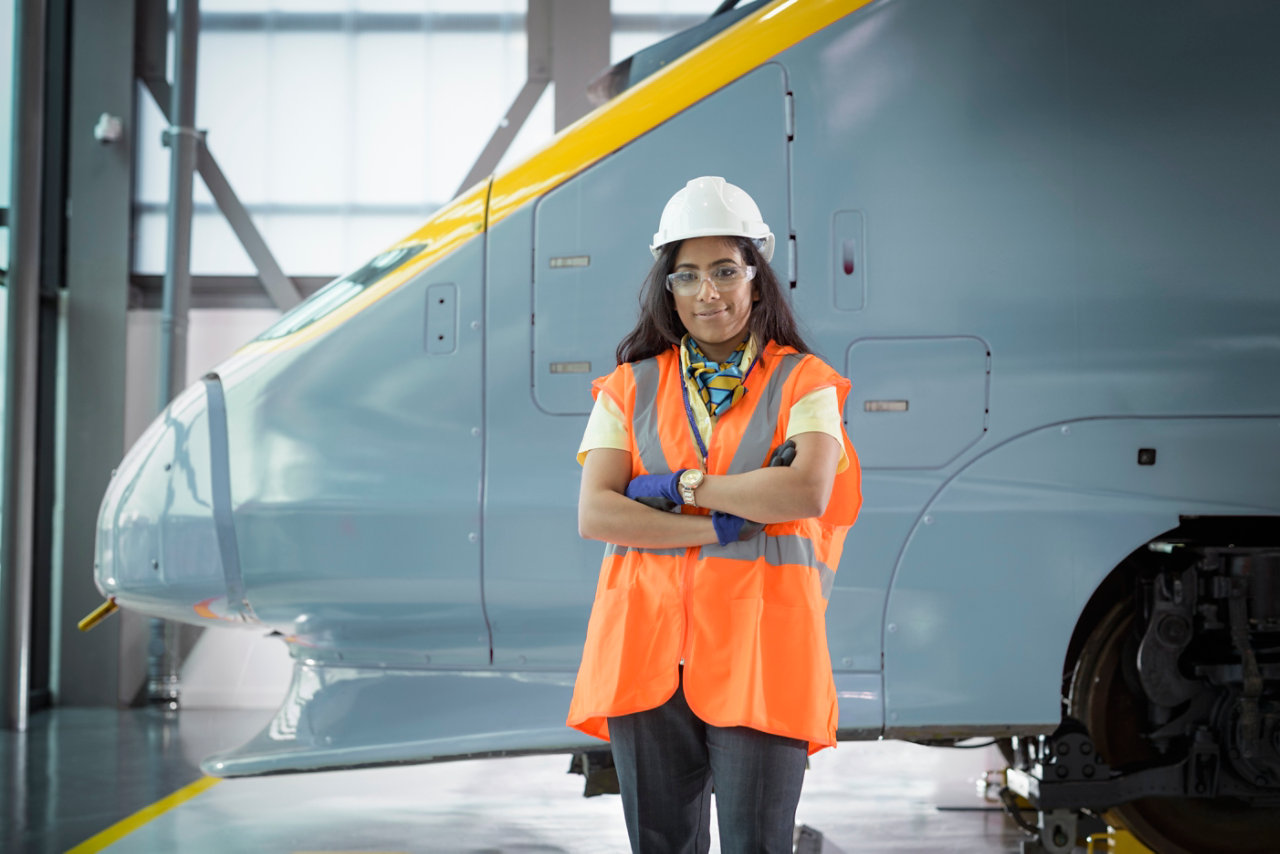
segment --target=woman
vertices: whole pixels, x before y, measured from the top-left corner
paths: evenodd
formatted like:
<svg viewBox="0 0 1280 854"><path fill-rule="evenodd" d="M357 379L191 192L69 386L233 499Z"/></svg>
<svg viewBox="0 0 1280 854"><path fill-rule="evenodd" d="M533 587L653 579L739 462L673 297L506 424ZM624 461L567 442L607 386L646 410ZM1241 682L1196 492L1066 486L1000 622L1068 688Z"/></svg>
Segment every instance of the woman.
<svg viewBox="0 0 1280 854"><path fill-rule="evenodd" d="M769 265L774 239L751 197L720 177L693 179L667 203L651 250L657 260L644 285L639 322L617 347L618 368L592 385L596 401L581 448L580 534L607 544L567 724L611 741L632 849L638 852L705 852L709 846L709 800L714 782L722 852L791 851L795 815L808 753L834 744L838 711L825 634L825 601L847 531L860 505L858 464L842 426L841 412L850 384L808 351Z"/></svg>

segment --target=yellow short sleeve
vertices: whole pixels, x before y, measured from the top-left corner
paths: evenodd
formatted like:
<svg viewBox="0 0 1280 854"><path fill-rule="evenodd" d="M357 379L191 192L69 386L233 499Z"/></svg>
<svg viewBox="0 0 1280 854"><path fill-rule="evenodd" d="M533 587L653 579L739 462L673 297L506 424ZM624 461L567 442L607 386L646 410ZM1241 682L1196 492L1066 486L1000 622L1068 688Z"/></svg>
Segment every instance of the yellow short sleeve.
<svg viewBox="0 0 1280 854"><path fill-rule="evenodd" d="M829 434L840 443L842 453L837 471L842 472L848 467L849 463L844 447L842 419L835 387L828 386L811 392L798 400L791 408L788 423L786 438L790 439L796 435L808 432L819 432Z"/></svg>
<svg viewBox="0 0 1280 854"><path fill-rule="evenodd" d="M600 393L596 398L577 455L577 459L580 465L584 462L587 451L597 448L612 448L626 451L630 450L628 426L622 412L608 394Z"/></svg>

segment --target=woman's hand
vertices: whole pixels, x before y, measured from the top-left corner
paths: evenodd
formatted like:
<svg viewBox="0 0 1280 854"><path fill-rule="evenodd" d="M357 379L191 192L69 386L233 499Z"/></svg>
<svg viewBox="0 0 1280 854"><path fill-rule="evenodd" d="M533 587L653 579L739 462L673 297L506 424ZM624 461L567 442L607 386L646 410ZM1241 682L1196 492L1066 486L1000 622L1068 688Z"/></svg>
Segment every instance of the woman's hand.
<svg viewBox="0 0 1280 854"><path fill-rule="evenodd" d="M708 475L696 491L698 505L766 524L820 516L825 512L843 450L834 437L819 431L794 435L795 453L790 465L769 466L737 475Z"/></svg>
<svg viewBox="0 0 1280 854"><path fill-rule="evenodd" d="M683 503L683 498L679 489L679 479L684 469L671 474L653 474L637 476L630 481L625 492L626 496L661 510L669 510Z"/></svg>
<svg viewBox="0 0 1280 854"><path fill-rule="evenodd" d="M713 511L711 517L718 540L719 545L724 546L736 541L744 541L753 537L762 530L763 525L757 522L746 520L741 517L719 511Z"/></svg>
<svg viewBox="0 0 1280 854"><path fill-rule="evenodd" d="M578 511L579 532L582 537L636 547L664 548L707 545L718 541L710 516L664 512L626 496L631 481L631 461L628 451L598 447L587 452L583 466Z"/></svg>
<svg viewBox="0 0 1280 854"><path fill-rule="evenodd" d="M771 466L738 475L708 475L696 491L698 506L765 524L819 516L826 510L842 450L840 444L828 434L815 432L795 435L795 455L790 465ZM604 448L589 450L584 461L579 502L579 531L581 536L629 546L662 548L705 545L719 541L710 516L662 512L626 496L632 480L630 455L622 450Z"/></svg>

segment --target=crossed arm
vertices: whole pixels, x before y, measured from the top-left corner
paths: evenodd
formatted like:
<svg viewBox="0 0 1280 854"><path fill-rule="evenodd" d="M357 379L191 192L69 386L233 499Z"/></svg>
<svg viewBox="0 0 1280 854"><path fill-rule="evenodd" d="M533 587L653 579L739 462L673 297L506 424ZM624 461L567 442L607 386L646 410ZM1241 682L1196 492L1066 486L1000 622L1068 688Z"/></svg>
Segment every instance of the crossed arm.
<svg viewBox="0 0 1280 854"><path fill-rule="evenodd" d="M812 432L795 435L796 455L790 466L769 467L734 475L708 475L694 493L699 507L731 513L756 522L771 523L821 516L828 503L842 450L838 442L827 433ZM628 452L610 448L590 449L584 460L578 509L579 535L627 546L656 548L698 546L718 542L709 516L663 512L626 497L625 492L631 478L631 461Z"/></svg>

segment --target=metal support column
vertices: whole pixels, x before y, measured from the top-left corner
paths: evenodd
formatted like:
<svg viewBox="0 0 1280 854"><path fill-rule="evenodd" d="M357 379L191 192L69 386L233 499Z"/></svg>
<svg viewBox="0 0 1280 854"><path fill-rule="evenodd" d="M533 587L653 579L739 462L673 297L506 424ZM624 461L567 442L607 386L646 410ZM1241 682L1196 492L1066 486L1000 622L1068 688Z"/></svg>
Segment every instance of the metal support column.
<svg viewBox="0 0 1280 854"><path fill-rule="evenodd" d="M57 486L62 511L57 537L59 560L55 568L55 640L52 687L58 706L113 706L133 699L144 680L145 623L133 614L122 613L119 620L85 635L76 629L77 621L103 601L93 582L94 532L103 493L125 450L124 402L134 149L134 85L135 0L71 0L69 103L67 111L65 237L63 368L61 455ZM110 125L118 122L119 135L94 133L105 115Z"/></svg>
<svg viewBox="0 0 1280 854"><path fill-rule="evenodd" d="M609 68L612 20L609 0L557 0L552 4L551 33L551 77L555 87L554 128L557 133L589 112L593 108L588 98L588 87L594 79Z"/></svg>
<svg viewBox="0 0 1280 854"><path fill-rule="evenodd" d="M186 385L187 341L191 288L190 271L193 183L201 133L194 128L199 24L199 0L178 0L175 18L174 80L170 114L172 124L165 135L170 151L170 187L167 253L161 321L161 355L157 410L162 410ZM157 618L151 622L148 655L148 701L176 707L179 695L177 627Z"/></svg>
<svg viewBox="0 0 1280 854"><path fill-rule="evenodd" d="M15 91L13 117L12 199L10 209L10 271L8 279L7 368L4 444L3 552L0 556L0 599L3 603L3 668L4 725L8 729L23 731L27 728L35 484L35 474L41 201L43 165L44 88L46 3L42 0L23 0L18 4L15 31Z"/></svg>

